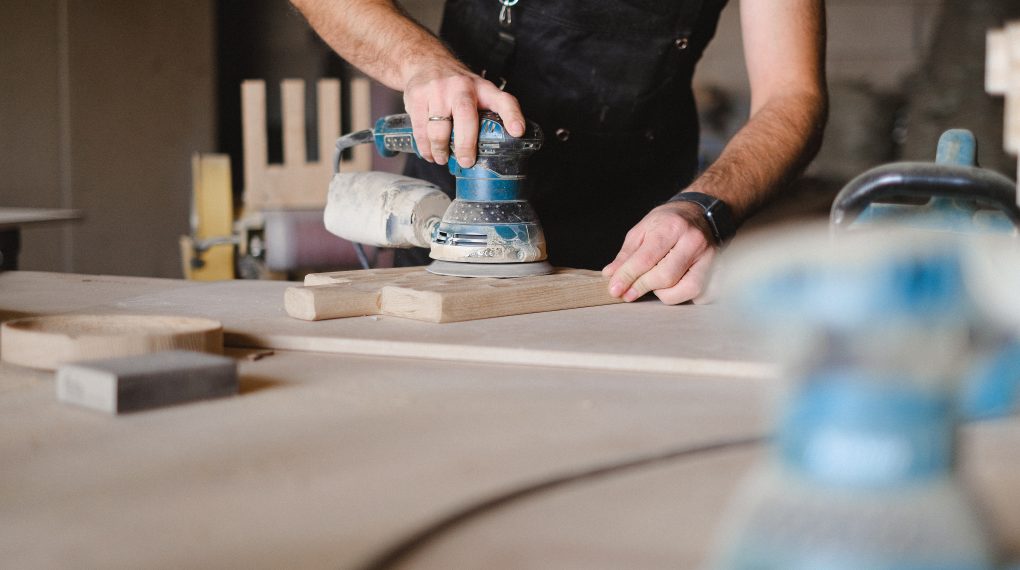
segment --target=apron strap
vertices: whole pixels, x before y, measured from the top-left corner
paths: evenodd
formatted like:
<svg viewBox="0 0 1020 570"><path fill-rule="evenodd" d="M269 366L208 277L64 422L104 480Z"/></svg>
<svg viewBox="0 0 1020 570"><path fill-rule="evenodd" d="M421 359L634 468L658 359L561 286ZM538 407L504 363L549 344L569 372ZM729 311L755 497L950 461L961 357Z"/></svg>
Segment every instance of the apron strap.
<svg viewBox="0 0 1020 570"><path fill-rule="evenodd" d="M482 77L491 80L498 88L502 89L507 85L506 72L516 49L516 39L514 31L515 25L511 12L520 0L496 0L500 5L498 39L497 43L489 54L485 68L481 72Z"/></svg>

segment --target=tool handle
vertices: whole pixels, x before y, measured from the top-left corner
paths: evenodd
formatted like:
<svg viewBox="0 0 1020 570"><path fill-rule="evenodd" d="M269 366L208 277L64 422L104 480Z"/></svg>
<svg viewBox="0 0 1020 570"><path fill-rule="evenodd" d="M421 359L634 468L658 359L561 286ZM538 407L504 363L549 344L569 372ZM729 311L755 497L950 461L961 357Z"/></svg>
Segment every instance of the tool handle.
<svg viewBox="0 0 1020 570"><path fill-rule="evenodd" d="M979 168L976 159L977 143L973 133L965 129L948 129L939 137L935 163L905 162L881 166L870 170L855 178L842 189L835 199L830 214L831 226L838 228L849 226L872 204L907 199L942 199L968 201L978 206L999 211L1006 215L1015 227L1020 228L1020 209L1018 209L1015 184L1008 178L997 173Z"/></svg>
<svg viewBox="0 0 1020 570"><path fill-rule="evenodd" d="M855 178L842 189L835 199L831 210L830 221L834 227L850 226L871 203L908 199L927 199L938 197L971 201L983 207L995 209L1006 215L1015 227L1020 228L1020 210L1016 202L1016 185L1008 178L995 172L971 166L919 163L897 163L874 168Z"/></svg>

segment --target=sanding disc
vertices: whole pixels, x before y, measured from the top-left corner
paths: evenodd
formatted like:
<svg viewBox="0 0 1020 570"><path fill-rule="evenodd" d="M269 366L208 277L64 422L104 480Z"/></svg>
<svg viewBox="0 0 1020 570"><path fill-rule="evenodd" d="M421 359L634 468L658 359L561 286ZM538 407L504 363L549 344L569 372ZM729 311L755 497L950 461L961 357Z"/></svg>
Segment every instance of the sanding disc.
<svg viewBox="0 0 1020 570"><path fill-rule="evenodd" d="M510 278L551 274L554 270L551 264L545 261L522 263L470 263L435 260L425 268L431 273L450 276L467 277Z"/></svg>
<svg viewBox="0 0 1020 570"><path fill-rule="evenodd" d="M223 341L223 330L220 322L203 318L175 316L106 314L102 315L59 315L24 318L4 322L0 328L0 357L3 361L28 367L54 370L64 363L85 360L129 356L175 349L218 353L222 353Z"/></svg>

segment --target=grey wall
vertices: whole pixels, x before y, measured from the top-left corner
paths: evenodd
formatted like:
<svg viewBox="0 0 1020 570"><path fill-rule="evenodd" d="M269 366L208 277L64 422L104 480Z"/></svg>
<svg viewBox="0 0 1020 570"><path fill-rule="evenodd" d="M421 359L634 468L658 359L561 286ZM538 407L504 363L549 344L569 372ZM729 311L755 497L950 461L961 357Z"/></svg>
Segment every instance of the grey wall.
<svg viewBox="0 0 1020 570"><path fill-rule="evenodd" d="M22 268L29 269L175 277L180 275L177 236L187 231L190 195L190 153L214 150L214 107L213 0L162 2L155 0L7 0L0 4L0 167L0 206L68 207L83 210L86 220L67 229L52 228L28 229L23 234Z"/></svg>
<svg viewBox="0 0 1020 570"><path fill-rule="evenodd" d="M898 90L906 77L922 59L928 48L934 26L943 0L826 0L828 37L827 56L827 73L830 82L861 81L883 90ZM747 94L748 89L740 37L739 0L730 0L723 13L717 34L699 66L695 83L715 85Z"/></svg>
<svg viewBox="0 0 1020 570"><path fill-rule="evenodd" d="M216 151L215 0L181 0L173 2L150 0L3 0L0 11L0 206L74 207L83 210L87 220L68 229L48 228L25 230L22 267L32 269L161 276L180 276L177 236L187 230L190 189L189 155L194 151ZM830 81L859 80L885 90L897 90L926 52L942 0L828 0ZM695 82L702 85L715 85L747 95L739 28L739 0L730 0L716 39L706 54ZM285 54L314 41L298 17L274 18L266 41ZM436 26L442 9L439 0L408 0L402 3L426 25ZM289 61L287 76L313 62Z"/></svg>

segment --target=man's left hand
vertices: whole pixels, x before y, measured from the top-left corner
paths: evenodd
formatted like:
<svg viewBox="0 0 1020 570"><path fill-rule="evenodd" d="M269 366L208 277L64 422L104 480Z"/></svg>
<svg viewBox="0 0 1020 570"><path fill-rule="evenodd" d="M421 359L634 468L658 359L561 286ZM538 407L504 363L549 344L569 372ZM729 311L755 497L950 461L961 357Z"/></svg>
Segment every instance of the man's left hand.
<svg viewBox="0 0 1020 570"><path fill-rule="evenodd" d="M651 290L665 304L677 304L695 299L702 293L707 285L711 267L717 248L709 237L710 233L699 205L684 202L671 202L655 208L628 232L623 245L615 260L603 269L603 275L610 277L609 293L630 303Z"/></svg>

